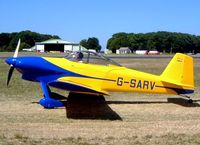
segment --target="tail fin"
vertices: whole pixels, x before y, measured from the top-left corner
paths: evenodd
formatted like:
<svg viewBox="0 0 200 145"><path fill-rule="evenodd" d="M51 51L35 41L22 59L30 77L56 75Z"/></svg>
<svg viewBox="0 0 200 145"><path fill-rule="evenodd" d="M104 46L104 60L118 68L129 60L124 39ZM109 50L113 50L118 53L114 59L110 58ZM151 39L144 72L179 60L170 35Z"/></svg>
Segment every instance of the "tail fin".
<svg viewBox="0 0 200 145"><path fill-rule="evenodd" d="M193 58L190 56L179 53L177 53L172 59L164 71L161 76L162 81L168 83L173 84L179 86L183 88L191 89L194 90L194 81L193 62Z"/></svg>

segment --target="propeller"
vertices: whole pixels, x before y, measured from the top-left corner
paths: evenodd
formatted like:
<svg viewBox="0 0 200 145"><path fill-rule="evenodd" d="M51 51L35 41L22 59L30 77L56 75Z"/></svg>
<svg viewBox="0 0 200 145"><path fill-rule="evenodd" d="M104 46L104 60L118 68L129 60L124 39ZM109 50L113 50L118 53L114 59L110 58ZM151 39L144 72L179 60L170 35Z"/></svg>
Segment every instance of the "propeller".
<svg viewBox="0 0 200 145"><path fill-rule="evenodd" d="M8 86L13 73L14 69L14 68L11 64L11 66L8 73L7 82L7 86Z"/></svg>
<svg viewBox="0 0 200 145"><path fill-rule="evenodd" d="M18 43L13 57L16 58L18 55L19 48L20 46L21 40L19 38Z"/></svg>
<svg viewBox="0 0 200 145"><path fill-rule="evenodd" d="M14 70L14 66L11 64L10 63L10 68L8 73L7 82L7 86L8 86L12 76ZM16 49L14 53L13 58L17 58L20 45L21 41L20 39L19 39Z"/></svg>

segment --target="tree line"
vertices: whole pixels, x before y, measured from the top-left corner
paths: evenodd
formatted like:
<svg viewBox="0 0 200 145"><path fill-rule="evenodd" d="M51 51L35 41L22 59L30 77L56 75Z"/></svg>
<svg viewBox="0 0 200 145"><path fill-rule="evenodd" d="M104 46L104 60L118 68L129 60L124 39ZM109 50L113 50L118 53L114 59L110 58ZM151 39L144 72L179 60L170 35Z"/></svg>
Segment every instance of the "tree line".
<svg viewBox="0 0 200 145"><path fill-rule="evenodd" d="M121 47L128 47L130 48L132 52L136 50L155 50L166 53L177 53L175 52L190 53L188 52L195 53L200 52L200 36L193 35L189 34L181 33L170 32L160 31L161 32L141 33L136 34L134 33L126 33L122 32L114 34L108 41L107 44L107 49L112 50L110 51L114 52Z"/></svg>
<svg viewBox="0 0 200 145"><path fill-rule="evenodd" d="M131 50L133 52L137 50L155 50L166 53L174 53L178 52L189 53L189 52L194 53L200 53L200 36L199 36L183 33L170 32L160 31L161 32L141 33L126 33L122 32L114 34L112 36L107 42L107 49L111 50L114 54L119 47L129 47ZM21 44L20 49L25 48L29 48L35 45L35 42L39 42L44 41L50 39L60 39L60 37L56 35L52 35L42 34L34 32L28 31L20 31L22 32L6 33L0 33L0 51L13 51L16 47L18 39L21 38ZM88 39L84 39L80 41L80 45L88 49L95 49L97 52L101 50L101 46L97 37L89 37Z"/></svg>
<svg viewBox="0 0 200 145"><path fill-rule="evenodd" d="M19 37L21 40L21 42L20 49L25 48L29 48L35 45L35 42L39 42L44 41L50 39L60 39L60 37L55 35L51 35L43 34L38 33L29 31L20 31L22 32L5 33L0 33L0 51L13 51L15 50Z"/></svg>

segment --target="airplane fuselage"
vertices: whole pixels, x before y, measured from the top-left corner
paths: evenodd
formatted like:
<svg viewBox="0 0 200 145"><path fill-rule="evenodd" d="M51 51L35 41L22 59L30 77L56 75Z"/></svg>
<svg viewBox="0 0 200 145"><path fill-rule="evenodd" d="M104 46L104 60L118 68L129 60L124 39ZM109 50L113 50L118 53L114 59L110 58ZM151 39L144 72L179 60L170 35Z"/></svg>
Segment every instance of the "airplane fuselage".
<svg viewBox="0 0 200 145"><path fill-rule="evenodd" d="M100 95L108 95L109 92L136 92L147 93L170 94L189 94L194 92L193 69L193 61L191 57L181 54L177 54L172 60L169 64L165 71L160 75L155 75L135 70L120 66L115 65L103 64L103 65L71 61L65 58L41 57L35 57L31 56L25 57L12 57L5 60L11 67L9 72L7 84L9 83L10 77L14 67L22 74L23 79L40 83L42 90L44 94L44 98L39 101L41 105L47 108L55 107L59 107L63 106L63 103L57 100L51 99L51 92L49 86L77 93L82 93ZM176 71L172 70L177 67Z"/></svg>

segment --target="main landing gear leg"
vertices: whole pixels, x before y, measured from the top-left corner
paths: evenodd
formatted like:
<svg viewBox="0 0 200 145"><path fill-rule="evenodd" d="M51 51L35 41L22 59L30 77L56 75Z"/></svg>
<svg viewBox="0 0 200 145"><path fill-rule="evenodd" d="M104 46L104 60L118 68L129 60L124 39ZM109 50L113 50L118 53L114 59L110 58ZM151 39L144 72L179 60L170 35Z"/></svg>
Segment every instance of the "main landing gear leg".
<svg viewBox="0 0 200 145"><path fill-rule="evenodd" d="M188 103L191 104L193 103L193 101L189 96L185 95L179 95L181 96L188 99Z"/></svg>
<svg viewBox="0 0 200 145"><path fill-rule="evenodd" d="M39 104L43 106L45 108L49 109L57 107L63 107L64 105L61 101L53 99L52 97L51 99L51 95L50 97L51 93L50 88L48 87L46 83L42 82L40 82L41 87L44 94L44 98L42 98L39 102Z"/></svg>

